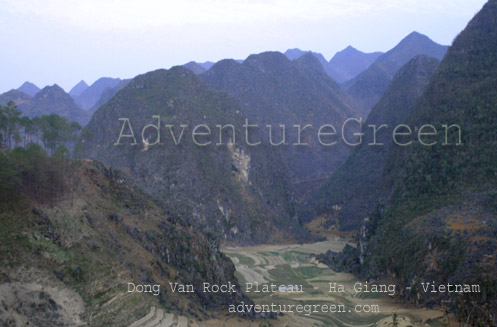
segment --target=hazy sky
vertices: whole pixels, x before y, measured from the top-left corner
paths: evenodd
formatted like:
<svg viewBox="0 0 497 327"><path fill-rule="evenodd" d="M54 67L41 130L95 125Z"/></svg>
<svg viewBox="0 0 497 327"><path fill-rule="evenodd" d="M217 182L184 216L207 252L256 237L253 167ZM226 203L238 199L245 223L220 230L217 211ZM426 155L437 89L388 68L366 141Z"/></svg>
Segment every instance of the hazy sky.
<svg viewBox="0 0 497 327"><path fill-rule="evenodd" d="M57 83L67 91L82 78L90 85L101 76L128 78L158 68L166 68L191 61L215 61L225 58L245 58L250 54L270 50L284 51L290 47L321 52L328 60L338 51L350 45L367 52L388 50L413 30L427 35L438 43L449 44L483 5L486 0L245 0L184 0L180 1L142 0L0 0L0 77L0 93L19 86L27 79L40 87Z"/></svg>

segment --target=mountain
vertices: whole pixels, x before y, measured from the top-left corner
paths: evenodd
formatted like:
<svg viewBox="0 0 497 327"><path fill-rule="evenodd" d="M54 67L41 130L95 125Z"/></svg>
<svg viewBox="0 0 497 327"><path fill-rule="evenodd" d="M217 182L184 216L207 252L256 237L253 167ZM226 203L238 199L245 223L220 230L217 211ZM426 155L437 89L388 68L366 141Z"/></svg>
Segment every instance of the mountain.
<svg viewBox="0 0 497 327"><path fill-rule="evenodd" d="M108 88L112 88L118 85L122 80L118 78L113 78L103 77L94 82L92 85L85 90L78 96L74 98L77 104L83 109L88 110L94 106L98 101L102 95L103 92Z"/></svg>
<svg viewBox="0 0 497 327"><path fill-rule="evenodd" d="M206 70L209 70L214 64L214 62L208 61L201 63L196 63Z"/></svg>
<svg viewBox="0 0 497 327"><path fill-rule="evenodd" d="M324 69L327 66L328 62L322 54L320 53L309 51L303 51L297 48L293 48L295 49L288 49L284 54L288 59L293 61L294 60L298 59L304 55L308 53L313 54L323 66Z"/></svg>
<svg viewBox="0 0 497 327"><path fill-rule="evenodd" d="M328 62L322 54L320 53L309 51L304 51L297 48L293 48L295 49L288 49L284 54L289 60L293 61L298 59L306 54L310 53L311 54L322 64L324 69L327 66Z"/></svg>
<svg viewBox="0 0 497 327"><path fill-rule="evenodd" d="M100 107L106 103L118 92L128 84L131 80L132 79L124 79L119 82L116 86L111 88L109 87L104 90L100 98L96 104L89 110L92 112L94 112Z"/></svg>
<svg viewBox="0 0 497 327"><path fill-rule="evenodd" d="M31 117L44 115L55 114L67 118L68 120L78 122L81 126L85 126L88 122L91 116L89 113L77 106L72 97L56 84L52 86L48 86L44 88L34 96L30 102L25 106L18 106L24 115Z"/></svg>
<svg viewBox="0 0 497 327"><path fill-rule="evenodd" d="M381 52L365 53L358 50L351 46L349 46L345 49L336 53L334 57L329 61L328 65L331 77L338 83L343 83L355 77L370 67L373 62L384 53Z"/></svg>
<svg viewBox="0 0 497 327"><path fill-rule="evenodd" d="M281 159L266 146L249 146L244 143L243 126L245 118L238 103L227 94L213 90L191 71L183 67L174 67L169 70L159 70L138 76L95 112L80 143L80 156L98 159L113 167L126 171L146 191L159 197L165 204L166 210L178 216L196 228L230 244L249 244L303 239L307 236L299 224L295 211L292 190L286 170L282 168ZM160 115L161 144L147 145L141 138L143 126L158 122L154 115ZM124 144L116 145L123 125L119 118L128 118L137 138L137 146L129 137L121 140ZM198 125L204 133L206 128L203 124L211 127L212 137L199 137L202 143L212 141L209 145L199 146L191 134ZM215 125L223 125L232 124L236 131L234 137L230 128L223 130L221 145L216 145L219 141L219 130ZM151 143L158 139L156 129L150 128L143 136ZM183 123L188 125L179 141ZM252 136L258 137L253 130Z"/></svg>
<svg viewBox="0 0 497 327"><path fill-rule="evenodd" d="M362 130L363 136L362 144L355 148L353 152L347 160L331 177L326 180L320 188L309 197L306 206L307 216L324 218L327 225L337 225L341 230L356 229L361 225L362 221L375 207L380 200L384 203L391 190L378 188L381 183L387 154L392 145L391 132L394 127L404 122L438 66L438 60L421 55L412 59L397 72L389 86L376 106L372 109ZM381 126L386 124L388 128L379 129L375 137L373 129L369 125ZM375 142L383 145L372 146Z"/></svg>
<svg viewBox="0 0 497 327"><path fill-rule="evenodd" d="M219 243L194 230L178 217L165 212L157 199L141 190L125 173L111 169L99 162L85 159L65 161L46 157L38 144L21 151L0 153L0 171L10 169L18 178L7 197L3 193L0 199L0 255L1 261L0 272L2 303L0 319L5 325L52 326L90 326L110 327L127 326L148 313L151 307L166 308L172 319L180 315L199 321L210 318L212 313L225 313L228 305L243 301L249 305L253 302L241 293L203 293L203 283L218 285L232 283L240 290L233 263L219 249ZM194 286L195 292L188 295L171 291L168 283L189 284ZM128 292L130 283L137 285L161 285L150 292ZM0 192L4 190L6 174L0 174Z"/></svg>
<svg viewBox="0 0 497 327"><path fill-rule="evenodd" d="M256 55L251 55L241 65L233 60L224 60L217 63L207 72L200 76L213 88L227 92L235 97L241 104L250 121L259 124L268 137L268 129L264 127L270 123L275 130L280 130L273 141L278 144L282 132L278 124L284 124L286 128L286 140L288 145L271 147L281 154L290 174L292 182L296 184L299 195L307 192L308 186L326 177L344 162L351 149L340 142L335 146L321 146L315 136L319 127L324 124L335 124L340 131L340 124L348 118L357 116L347 96L343 94L339 87L325 72L319 62L313 54L308 53L293 62L279 52L267 52ZM294 146L298 139L295 125L310 124L314 127L301 135L310 141L309 146Z"/></svg>
<svg viewBox="0 0 497 327"><path fill-rule="evenodd" d="M310 51L303 51L297 48L293 49L288 49L284 54L287 58L293 61L298 59L307 54L312 54L320 63L325 72L331 77L334 78L337 74L335 70L329 65L329 63L321 53L314 52Z"/></svg>
<svg viewBox="0 0 497 327"><path fill-rule="evenodd" d="M191 70L196 74L200 74L210 69L214 64L214 62L207 61L207 62L200 63L193 61L191 61L183 65L185 67Z"/></svg>
<svg viewBox="0 0 497 327"><path fill-rule="evenodd" d="M308 51L304 51L297 48L293 48L295 49L289 49L283 54L290 60L295 60L299 58L305 54L309 52Z"/></svg>
<svg viewBox="0 0 497 327"><path fill-rule="evenodd" d="M32 100L32 96L29 95L18 90L13 89L9 91L2 94L0 94L0 105L4 105L4 106L11 101L15 103L19 107L21 107L28 103Z"/></svg>
<svg viewBox="0 0 497 327"><path fill-rule="evenodd" d="M313 54L319 61L328 75L334 80L339 83L342 83L353 78L368 68L382 53L380 52L368 53L364 53L350 46L345 49L336 53L334 57L328 62L322 54L310 51L303 51L297 48L293 49L288 49L285 53L286 57L291 60L295 60L303 56L304 54L309 53Z"/></svg>
<svg viewBox="0 0 497 327"><path fill-rule="evenodd" d="M89 87L84 80L82 80L72 88L69 93L73 98L75 98L79 96Z"/></svg>
<svg viewBox="0 0 497 327"><path fill-rule="evenodd" d="M48 86L39 91L33 98L17 90L12 90L1 95L0 96L0 103L6 104L7 102L12 101L16 104L18 109L26 116L31 117L54 114L67 118L68 120L77 122L82 126L86 125L90 119L91 114L77 106L72 97L56 84L52 86Z"/></svg>
<svg viewBox="0 0 497 327"><path fill-rule="evenodd" d="M409 286L410 291L401 292L401 296L416 303L441 304L458 315L462 321L474 326L495 326L497 307L497 200L497 169L495 163L497 159L495 129L497 118L497 88L497 0L490 0L457 37L404 123L420 133L420 127L429 124L437 129L436 135L426 136L422 139L425 145L416 137L413 145L404 147L392 147L387 156L381 187L392 187L393 191L387 206L370 215L362 230L360 244L361 253L357 261L362 262L361 273L369 278L393 279L402 290ZM481 293L434 293L422 291L421 281L434 281L438 284L463 285L480 285Z"/></svg>
<svg viewBox="0 0 497 327"><path fill-rule="evenodd" d="M189 69L197 75L202 73L206 71L206 69L197 63L193 61L191 61L183 65L185 67Z"/></svg>
<svg viewBox="0 0 497 327"><path fill-rule="evenodd" d="M387 87L395 74L401 67L414 57L421 54L441 60L442 60L447 50L446 46L439 45L431 40L426 36L416 32L413 32L406 37L396 46L392 49L378 57L369 68L351 80L347 81L343 86L349 95L358 101L361 105L363 114L367 115L372 107L376 104Z"/></svg>
<svg viewBox="0 0 497 327"><path fill-rule="evenodd" d="M30 82L27 81L23 83L17 90L22 92L28 95L33 96L38 92L40 91L40 88L34 84Z"/></svg>

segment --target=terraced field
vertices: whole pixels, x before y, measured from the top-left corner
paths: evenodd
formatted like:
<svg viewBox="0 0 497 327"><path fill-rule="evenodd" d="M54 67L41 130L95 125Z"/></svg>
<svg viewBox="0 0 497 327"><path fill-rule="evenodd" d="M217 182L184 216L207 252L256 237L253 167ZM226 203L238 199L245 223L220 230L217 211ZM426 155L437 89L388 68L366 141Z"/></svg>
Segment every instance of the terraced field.
<svg viewBox="0 0 497 327"><path fill-rule="evenodd" d="M447 326L443 311L403 306L397 303L387 295L376 293L354 292L354 284L358 281L354 275L343 273L336 273L326 266L315 261L310 255L325 252L329 250L339 251L347 244L347 239L337 236L331 236L327 241L312 244L294 245L266 245L251 247L223 249L225 253L232 259L236 266L238 277L243 290L246 283L259 283L259 285L271 283L278 285L302 285L303 292L290 292L246 293L253 299L256 304L297 305L332 304L341 305L345 308L344 312L328 313L287 313L270 322L272 326L300 327L317 326L341 326L345 327L356 326ZM345 292L329 292L330 282L339 285L344 285ZM362 311L380 311L373 313L366 313Z"/></svg>
<svg viewBox="0 0 497 327"><path fill-rule="evenodd" d="M245 293L257 304L264 305L304 305L334 305L344 307L343 312L327 313L291 313L287 312L276 319L265 321L260 320L252 321L236 317L236 315L225 315L217 318L199 322L180 316L164 312L160 309L151 308L150 313L134 323L129 327L270 327L325 327L329 326L350 327L387 327L391 326L408 327L439 327L448 326L447 319L443 311L412 307L399 304L387 295L354 291L354 284L360 281L350 274L334 272L326 266L317 262L311 255L325 252L329 249L340 252L349 239L339 236L329 236L328 240L312 244L276 245L266 245L238 248L227 248L223 250L235 264L242 291L247 283L286 285L302 285L302 292L280 292L278 286L276 292ZM344 292L330 292L330 283L344 286ZM379 311L374 313L365 311Z"/></svg>

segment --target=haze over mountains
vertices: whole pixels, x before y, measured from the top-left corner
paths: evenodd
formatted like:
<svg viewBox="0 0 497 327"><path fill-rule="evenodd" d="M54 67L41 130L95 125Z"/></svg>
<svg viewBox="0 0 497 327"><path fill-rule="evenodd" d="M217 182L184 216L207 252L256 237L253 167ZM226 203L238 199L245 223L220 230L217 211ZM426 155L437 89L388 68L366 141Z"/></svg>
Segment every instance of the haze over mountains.
<svg viewBox="0 0 497 327"><path fill-rule="evenodd" d="M411 59L416 56L422 54L441 60L443 59L448 47L440 45L432 41L426 36L416 32L413 32L406 37L396 46L392 49L378 57L369 68L351 80L347 81L343 86L349 95L358 101L363 114L367 115L372 107L377 103L381 96L388 86L393 77L398 70Z"/></svg>
<svg viewBox="0 0 497 327"><path fill-rule="evenodd" d="M67 93L56 84L39 90L30 83L0 95L0 105L13 100L24 115L29 117L55 113L86 125L74 150L74 159L47 156L38 144L0 151L0 207L9 211L0 213L0 253L8 264L0 266L0 280L30 279L18 273L30 267L62 290L75 292L75 302L83 303L80 316L98 326L125 326L128 318L121 313L143 314L147 305L158 305L202 319L223 306L249 300L242 293L179 296L162 293L156 298L140 295L131 297L115 295L126 279L146 283L186 282L200 287L202 280L213 282L236 282L233 264L220 252L219 246L283 244L316 240L305 228L314 223L323 233L356 231L357 248L349 245L341 253L328 252L318 257L334 269L352 272L364 279L399 284L401 298L418 305L441 306L474 326L493 326L497 320L497 151L497 0L490 0L448 49L413 31L387 53L363 53L349 46L328 61L319 53L290 49L286 53L266 52L251 55L244 60L225 59L214 64L190 62L182 66L148 72L129 80L102 78L89 86L82 80ZM420 282L428 280L446 284L481 284L484 291L478 294L423 293ZM354 132L364 132L361 145L347 146L343 141L328 147L316 141L317 128L327 124L336 126L335 138L352 138ZM392 129L401 123L411 127L412 144L404 147L392 143ZM18 118L10 119L7 108L1 110L2 143L12 135L8 123L17 124ZM59 314L35 314L34 325L62 325ZM52 305L57 288L33 293L45 305ZM421 126L428 124L439 132L424 134L429 144L421 142ZM31 312L27 300L16 301L17 314ZM357 128L342 132L341 125L351 117ZM374 136L369 125L388 125ZM313 275L308 267L300 267L290 272ZM251 136L244 134L252 123Z"/></svg>
<svg viewBox="0 0 497 327"><path fill-rule="evenodd" d="M33 97L23 92L18 90L13 89L9 91L2 94L0 94L0 105L6 105L11 101L15 103L18 107L19 108L21 108L26 105L31 101L32 98Z"/></svg>
<svg viewBox="0 0 497 327"><path fill-rule="evenodd" d="M30 117L53 114L57 114L68 119L68 120L77 122L83 126L89 122L92 112L111 98L116 93L130 81L110 78L101 78L89 86L82 80L72 88L68 94L59 85L48 86L40 90L37 86L30 82L26 82L16 90L13 90L0 94L0 104L5 105L12 100L23 114Z"/></svg>
<svg viewBox="0 0 497 327"><path fill-rule="evenodd" d="M353 78L365 70L382 54L381 52L365 53L358 50L351 46L348 46L347 48L335 54L328 63L322 54L314 52L310 52L319 60L327 74L338 83L343 83ZM290 49L285 52L285 55L291 60L297 59L306 53L309 53L298 49Z"/></svg>
<svg viewBox="0 0 497 327"><path fill-rule="evenodd" d="M89 88L89 87L85 81L83 80L82 80L77 84L69 91L69 95L70 95L74 98L80 96L85 90Z"/></svg>
<svg viewBox="0 0 497 327"><path fill-rule="evenodd" d="M436 44L424 36L414 32L401 41L396 47L386 53L363 53L350 46L339 52L328 62L321 54L292 49L283 54L276 52L268 52L250 56L245 60L223 60L215 64L208 62L203 63L189 62L184 66L200 76L211 87L231 94L241 106L244 113L249 119L260 126L260 130L268 136L267 123L272 125L272 141L278 143L284 134L279 124L285 124L286 145L274 147L282 157L299 201L315 191L325 179L344 163L352 149L341 142L334 147L320 145L315 138L310 146L301 148L290 145L297 141L295 125L313 125L301 134L303 138L312 139L323 124L331 124L339 128L347 118L358 117L365 120L368 112L366 103L372 104L379 98L395 73L402 64L419 53L441 58L445 52L445 47ZM37 97L36 101L14 92L7 92L0 98L4 104L11 100L18 103L19 109L29 116L58 113L85 126L92 112L103 106L131 81L117 78L100 78L89 86L82 80L68 92L74 101L69 101L69 95L63 96L61 88L57 89L58 96L44 97L43 105L39 101L43 97ZM26 82L23 89L31 89L31 93L36 92L36 87ZM347 82L341 86L335 80Z"/></svg>
<svg viewBox="0 0 497 327"><path fill-rule="evenodd" d="M11 101L15 102L18 109L26 116L31 117L54 114L67 118L68 120L77 122L83 126L87 124L90 119L91 115L88 111L84 110L77 106L72 97L56 84L51 86L47 86L38 92L32 97L16 90L12 90L1 95L0 96L0 104L4 105Z"/></svg>
<svg viewBox="0 0 497 327"><path fill-rule="evenodd" d="M26 82L22 84L17 90L22 92L32 97L33 96L40 91L40 88L34 84L30 82Z"/></svg>
<svg viewBox="0 0 497 327"><path fill-rule="evenodd" d="M74 98L77 104L82 108L86 110L90 110L99 100L103 92L108 88L112 88L117 86L122 80L118 78L114 78L102 77L95 82L89 87L82 91L80 95L75 96Z"/></svg>
<svg viewBox="0 0 497 327"><path fill-rule="evenodd" d="M367 115L370 106L376 102L399 67L417 54L424 54L441 59L445 50L431 41L426 37L416 33L412 33L396 47L382 56L382 52L364 53L350 46L339 52L328 62L320 53L310 52L321 64L325 72L336 82L340 84L345 82L344 87L354 102L354 111L363 116ZM89 86L83 80L76 84L69 92L78 107L93 112L106 102L130 81L104 77L99 79ZM215 63L207 62L198 63L193 61L184 65L198 75L208 71ZM17 89L29 96L35 96L40 90L36 85L27 82ZM303 56L307 52L297 49L291 49L284 52L289 59L294 60ZM76 120L81 124L86 123L88 119L81 117L85 116L78 113L77 117L65 117L71 120ZM17 99L26 102L26 97L22 100L17 96L5 92L3 99ZM55 109L51 111L49 109L45 114L65 111ZM43 110L30 110L39 114L43 114ZM58 103L53 103L53 107L59 107ZM242 63L242 59L235 62Z"/></svg>

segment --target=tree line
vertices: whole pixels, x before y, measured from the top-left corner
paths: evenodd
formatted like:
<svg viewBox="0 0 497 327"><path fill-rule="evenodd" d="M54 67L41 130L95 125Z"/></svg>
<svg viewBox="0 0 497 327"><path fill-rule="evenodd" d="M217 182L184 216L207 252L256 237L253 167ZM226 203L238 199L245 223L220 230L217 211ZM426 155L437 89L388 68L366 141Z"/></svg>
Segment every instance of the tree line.
<svg viewBox="0 0 497 327"><path fill-rule="evenodd" d="M71 168L79 163L67 160L70 154L69 150L77 140L81 127L78 123L68 121L67 119L54 114L31 118L23 116L14 103L11 102L5 106L0 106L0 212L4 209L14 206L22 194L33 200L51 203L68 189L69 180Z"/></svg>
<svg viewBox="0 0 497 327"><path fill-rule="evenodd" d="M53 155L57 150L67 152L70 147L75 143L82 128L77 122L69 122L67 119L56 114L46 115L39 117L30 118L26 116L21 116L22 112L18 110L16 106L13 102L9 102L6 106L0 106L0 148L11 150L17 147L26 147L28 144L35 143L42 145L49 155Z"/></svg>

